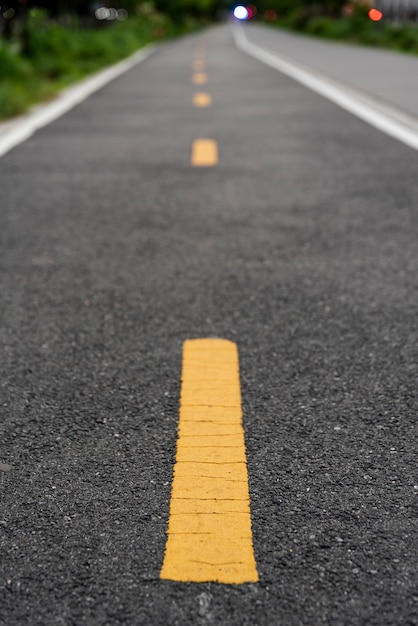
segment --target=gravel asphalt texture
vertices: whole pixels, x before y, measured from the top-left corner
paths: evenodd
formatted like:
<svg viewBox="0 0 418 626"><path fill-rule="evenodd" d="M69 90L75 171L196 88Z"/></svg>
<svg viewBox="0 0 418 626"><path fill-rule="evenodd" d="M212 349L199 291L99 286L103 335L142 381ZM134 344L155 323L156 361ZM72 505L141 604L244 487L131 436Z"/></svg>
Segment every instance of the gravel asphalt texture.
<svg viewBox="0 0 418 626"><path fill-rule="evenodd" d="M284 76L237 51L227 25L163 45L158 52L0 160L1 399L0 448L0 626L230 626L414 626L418 625L417 528L418 479L417 456L418 153L376 130ZM158 579L164 552L176 439L182 345L185 339L216 336L234 340L239 349L254 541L260 583L237 586L175 583ZM193 109L192 60L202 41L205 46L212 108ZM221 163L215 169L189 167L192 140L203 136L218 140Z"/></svg>

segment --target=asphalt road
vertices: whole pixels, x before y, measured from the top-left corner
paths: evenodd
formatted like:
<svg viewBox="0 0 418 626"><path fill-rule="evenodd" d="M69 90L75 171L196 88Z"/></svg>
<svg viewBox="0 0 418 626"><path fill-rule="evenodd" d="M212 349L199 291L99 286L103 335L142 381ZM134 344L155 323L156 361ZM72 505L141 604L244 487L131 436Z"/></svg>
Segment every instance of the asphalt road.
<svg viewBox="0 0 418 626"><path fill-rule="evenodd" d="M251 41L278 54L291 58L295 62L305 65L349 86L361 90L365 93L386 103L400 108L407 114L418 117L418 56L367 46L358 46L296 34L263 26L251 23L246 25L245 31Z"/></svg>
<svg viewBox="0 0 418 626"><path fill-rule="evenodd" d="M143 625L412 626L418 624L416 423L417 407L418 199L417 152L373 128L285 76L236 50L226 25L171 43L0 159L1 314L0 406L1 556L0 626L84 626ZM199 337L222 337L238 344L254 543L259 582L241 585L161 581L176 441L183 341ZM190 166L191 145L199 137L218 142L219 165L208 168ZM201 88L191 83L196 50L204 57L209 83ZM203 90L213 96L210 108L193 107L193 93Z"/></svg>

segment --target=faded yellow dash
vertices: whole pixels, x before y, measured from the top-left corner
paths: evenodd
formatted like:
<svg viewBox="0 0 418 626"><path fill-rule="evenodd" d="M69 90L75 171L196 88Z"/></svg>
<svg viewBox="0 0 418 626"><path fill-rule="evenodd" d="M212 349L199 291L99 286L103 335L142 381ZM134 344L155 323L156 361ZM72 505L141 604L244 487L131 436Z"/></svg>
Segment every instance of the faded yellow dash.
<svg viewBox="0 0 418 626"><path fill-rule="evenodd" d="M210 107L212 103L212 99L210 95L207 93L202 92L194 94L193 101L194 106L200 108Z"/></svg>
<svg viewBox="0 0 418 626"><path fill-rule="evenodd" d="M259 581L253 552L248 480L242 417L237 345L229 341L216 339L198 339L184 342L179 427L165 556L161 574L162 579L184 582L216 582L228 584L239 584Z"/></svg>
<svg viewBox="0 0 418 626"><path fill-rule="evenodd" d="M219 160L218 153L218 146L216 141L209 139L199 139L193 142L191 158L191 165L197 167L211 167L217 165ZM200 401L199 389L197 389L196 398L194 404L198 404Z"/></svg>
<svg viewBox="0 0 418 626"><path fill-rule="evenodd" d="M208 77L206 73L202 72L195 72L193 76L193 83L197 85L202 85L207 83L208 81Z"/></svg>
<svg viewBox="0 0 418 626"><path fill-rule="evenodd" d="M193 67L196 72L200 72L204 71L205 67L205 62L203 58L197 58L194 60Z"/></svg>

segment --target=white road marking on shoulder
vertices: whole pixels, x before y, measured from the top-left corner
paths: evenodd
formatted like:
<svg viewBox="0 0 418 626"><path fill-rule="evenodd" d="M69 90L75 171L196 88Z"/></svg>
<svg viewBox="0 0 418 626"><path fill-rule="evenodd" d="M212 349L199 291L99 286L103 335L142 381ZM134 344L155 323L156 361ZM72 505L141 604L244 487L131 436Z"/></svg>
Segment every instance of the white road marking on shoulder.
<svg viewBox="0 0 418 626"><path fill-rule="evenodd" d="M54 101L47 104L36 105L30 112L8 122L0 123L0 157L28 139L39 129L48 125L66 113L101 88L136 65L144 61L156 50L156 46L151 45L144 48L118 63L89 77L62 91Z"/></svg>
<svg viewBox="0 0 418 626"><path fill-rule="evenodd" d="M394 106L389 105L377 99L370 97L358 90L344 85L313 69L295 62L288 58L274 54L249 41L245 35L242 27L234 26L232 30L236 45L240 50L288 76L343 108L369 124L390 136L395 138L413 149L418 150L418 120Z"/></svg>

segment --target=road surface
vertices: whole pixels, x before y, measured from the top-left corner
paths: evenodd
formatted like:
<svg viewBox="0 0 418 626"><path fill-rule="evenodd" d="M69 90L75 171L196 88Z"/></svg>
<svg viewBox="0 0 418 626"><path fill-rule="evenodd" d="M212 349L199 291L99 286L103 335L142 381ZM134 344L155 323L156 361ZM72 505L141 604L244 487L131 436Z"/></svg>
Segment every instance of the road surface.
<svg viewBox="0 0 418 626"><path fill-rule="evenodd" d="M331 626L410 626L418 624L417 563L417 514L418 480L416 469L418 259L417 255L418 153L283 74L238 50L226 24L170 43L0 159L1 221L1 414L0 454L1 508L1 626L224 625ZM246 535L253 547L255 568L244 583L174 581L162 571L169 523L185 341L221 338L237 348L252 531ZM205 364L198 379L192 358L189 405L207 382ZM279 32L267 30L264 42L274 54L283 41ZM229 414L230 379L215 400ZM248 39L260 37L259 28L248 31ZM189 489L201 488L199 476Z"/></svg>

